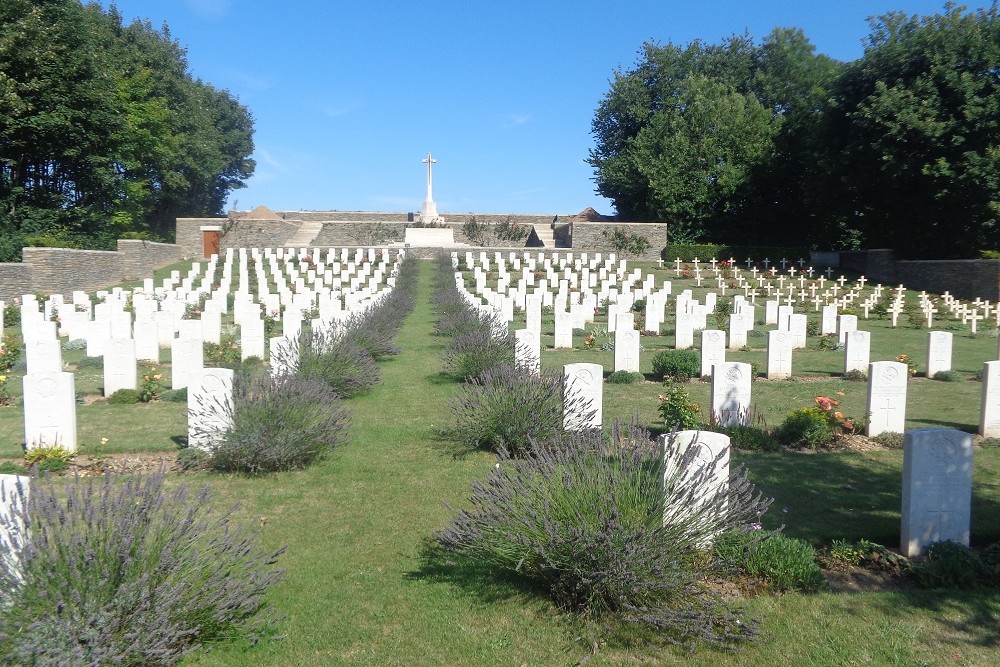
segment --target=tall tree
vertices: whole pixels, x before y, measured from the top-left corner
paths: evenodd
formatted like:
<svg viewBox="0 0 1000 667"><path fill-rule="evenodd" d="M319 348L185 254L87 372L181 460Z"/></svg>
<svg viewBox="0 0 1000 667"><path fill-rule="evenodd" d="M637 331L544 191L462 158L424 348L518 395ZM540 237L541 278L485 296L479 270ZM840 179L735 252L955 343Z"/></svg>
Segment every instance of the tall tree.
<svg viewBox="0 0 1000 667"><path fill-rule="evenodd" d="M230 95L189 76L185 53L166 28L155 30L145 21L125 26L116 10L105 11L97 4L82 5L79 0L6 0L0 8L0 260L15 258L26 237L90 247L112 247L116 236L127 231L150 231L164 235L171 234L173 217L220 214L228 193L252 174L253 122L248 110Z"/></svg>
<svg viewBox="0 0 1000 667"><path fill-rule="evenodd" d="M868 247L892 247L905 257L950 257L975 256L977 249L1000 249L1000 17L995 3L989 8L971 12L949 3L942 14L922 18L894 12L874 19L864 56L851 64L842 80L828 143L845 191L837 199L845 205L838 212L840 219L859 231Z"/></svg>

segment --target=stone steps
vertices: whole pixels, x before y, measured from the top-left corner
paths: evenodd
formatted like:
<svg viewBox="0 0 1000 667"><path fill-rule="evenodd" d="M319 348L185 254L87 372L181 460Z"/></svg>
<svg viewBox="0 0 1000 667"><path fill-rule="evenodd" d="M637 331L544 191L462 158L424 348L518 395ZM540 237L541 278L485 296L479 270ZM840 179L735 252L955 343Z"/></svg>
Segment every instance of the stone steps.
<svg viewBox="0 0 1000 667"><path fill-rule="evenodd" d="M553 232L550 225L536 225L533 225L534 232L545 248L552 248L556 247L556 244Z"/></svg>
<svg viewBox="0 0 1000 667"><path fill-rule="evenodd" d="M287 248L296 248L309 247L319 234L323 227L323 222L311 221L306 221L301 224L298 231L283 245Z"/></svg>

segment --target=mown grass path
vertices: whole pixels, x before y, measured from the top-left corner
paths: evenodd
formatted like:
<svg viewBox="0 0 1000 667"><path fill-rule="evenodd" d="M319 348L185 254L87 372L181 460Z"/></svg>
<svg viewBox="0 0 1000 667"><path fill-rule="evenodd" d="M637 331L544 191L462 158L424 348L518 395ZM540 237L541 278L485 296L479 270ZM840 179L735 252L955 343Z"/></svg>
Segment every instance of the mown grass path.
<svg viewBox="0 0 1000 667"><path fill-rule="evenodd" d="M494 461L492 455L477 453L456 457L451 446L437 435L448 415L448 401L456 385L439 379L441 339L433 335L434 314L430 305L434 266L422 261L417 303L396 340L403 353L382 363L382 382L369 393L348 402L352 414L351 441L320 465L305 471L254 479L233 477L215 485L223 497L241 500L247 517L259 523L269 545L289 545L280 563L287 571L287 580L273 596L274 605L286 618L280 629L286 638L253 648L229 647L191 660L198 664L271 665L429 665L574 663L587 652L548 604L531 596L470 589L426 570L422 554L425 539L446 524L451 514L442 501L459 506L468 496L472 480L480 478Z"/></svg>

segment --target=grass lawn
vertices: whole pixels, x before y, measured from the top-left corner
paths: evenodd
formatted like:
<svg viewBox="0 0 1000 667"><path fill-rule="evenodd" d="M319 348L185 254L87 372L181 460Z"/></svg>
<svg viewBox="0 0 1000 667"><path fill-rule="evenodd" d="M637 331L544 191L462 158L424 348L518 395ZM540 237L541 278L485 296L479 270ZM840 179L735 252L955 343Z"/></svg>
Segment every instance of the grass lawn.
<svg viewBox="0 0 1000 667"><path fill-rule="evenodd" d="M761 620L764 640L735 654L706 649L693 653L651 650L619 638L610 640L600 626L561 612L533 591L484 573L439 568L425 557L425 540L453 516L444 503L460 507L495 459L485 452L461 452L439 433L449 423L448 403L457 385L440 377L441 339L434 336L430 298L433 263L422 262L417 306L396 339L403 353L382 363L383 382L368 393L347 402L352 413L351 442L309 470L253 478L199 474L182 477L186 483L213 485L220 503L240 502L239 517L254 524L268 547L289 546L281 561L288 578L272 592L270 599L283 619L280 638L252 647L231 643L187 659L191 665L568 665L589 658L588 665L996 665L1000 641L1000 593L931 591L796 594L748 599L745 604ZM822 547L839 538L862 538L897 547L899 526L901 451L735 454L762 492L776 500L763 522ZM83 405L78 412L82 443L109 437L109 447L168 451L186 430L184 404L156 403L136 406ZM818 396L844 389L847 414L863 415L864 385L837 378L843 352L813 349L796 353L795 370L805 376L795 381L754 383L754 398L769 425ZM973 431L978 420L979 383L971 380L952 383L915 379L909 386L908 427L948 426ZM1000 448L976 449L974 474L973 541L981 544L1000 539ZM659 382L605 386L605 419L628 418L637 413L643 422L655 426ZM927 332L862 322L873 334L873 361L906 353L921 360ZM955 367L971 374L983 360L995 358L996 339L956 331ZM20 441L20 409L0 409L0 455L16 456ZM611 352L543 350L543 366L554 369L572 361L595 361L611 367ZM656 348L673 344L670 335L642 339L644 372ZM694 381L688 387L696 401L706 403L708 384ZM763 358L760 349L731 354L738 361Z"/></svg>

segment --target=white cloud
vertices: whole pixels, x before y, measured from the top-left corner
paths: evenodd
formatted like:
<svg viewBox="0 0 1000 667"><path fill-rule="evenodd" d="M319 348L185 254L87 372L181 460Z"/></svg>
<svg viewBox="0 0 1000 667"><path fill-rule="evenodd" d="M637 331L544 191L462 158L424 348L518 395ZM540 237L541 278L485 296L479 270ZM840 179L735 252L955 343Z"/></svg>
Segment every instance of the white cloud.
<svg viewBox="0 0 1000 667"><path fill-rule="evenodd" d="M509 114L504 121L504 127L508 128L522 126L532 121L532 114Z"/></svg>
<svg viewBox="0 0 1000 667"><path fill-rule="evenodd" d="M184 0L185 4L194 14L203 19L210 20L217 20L225 17L228 13L232 5L232 0Z"/></svg>

